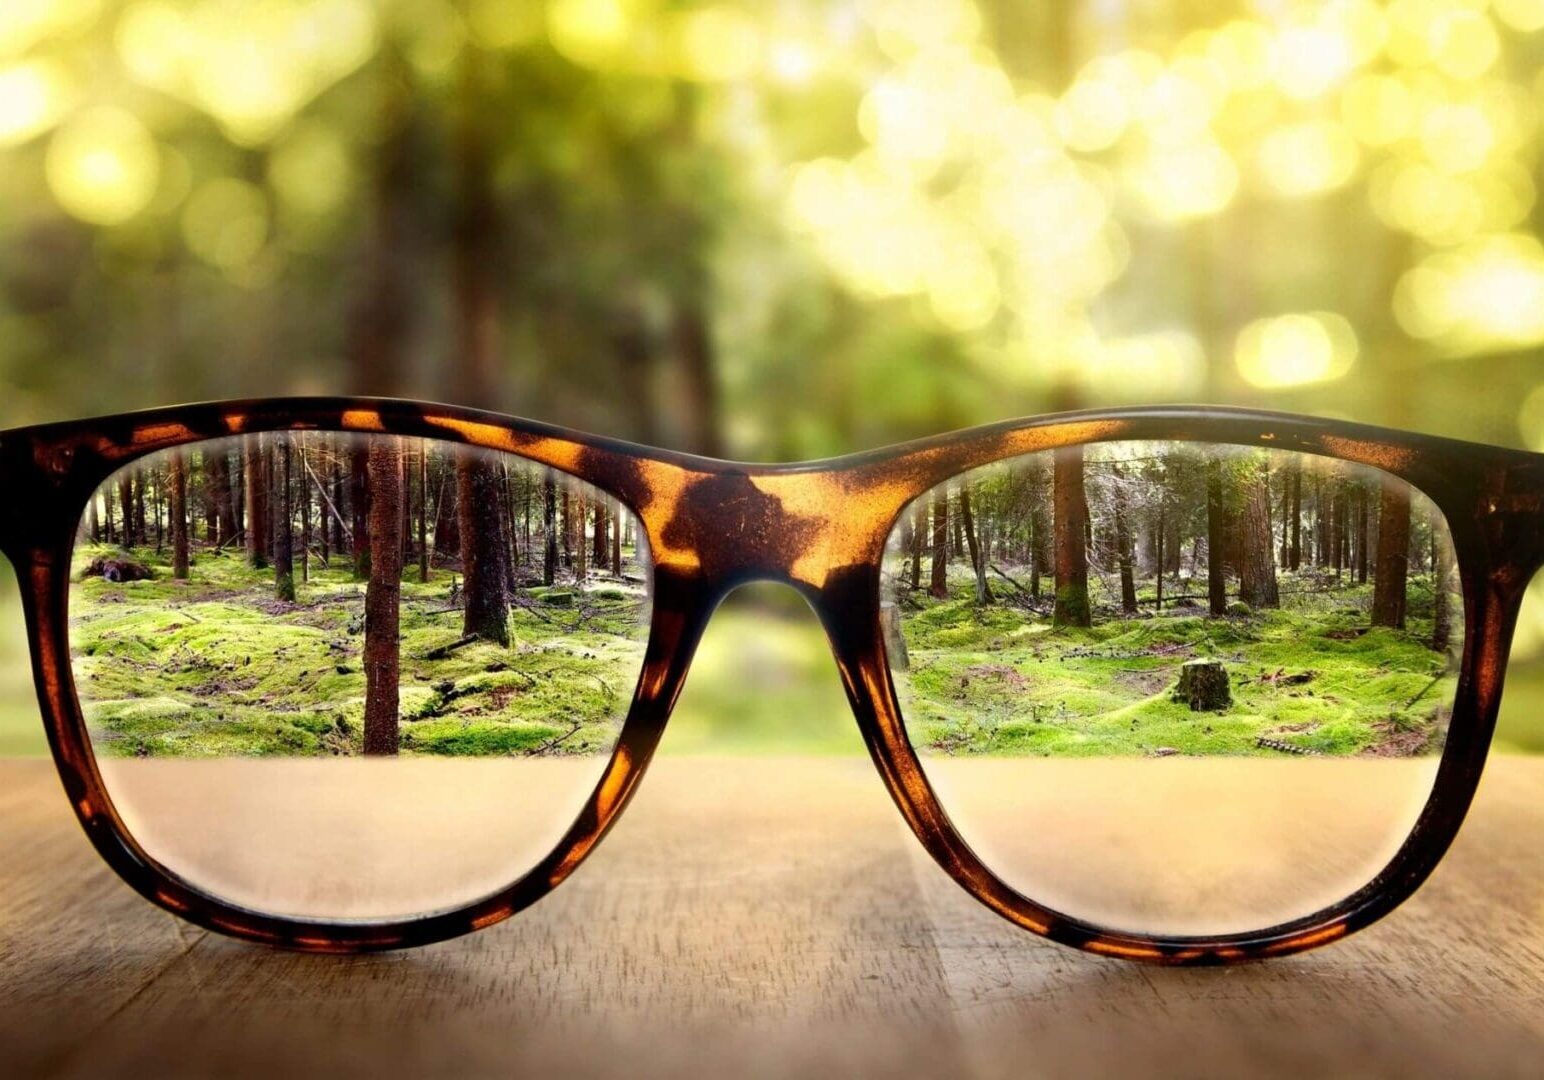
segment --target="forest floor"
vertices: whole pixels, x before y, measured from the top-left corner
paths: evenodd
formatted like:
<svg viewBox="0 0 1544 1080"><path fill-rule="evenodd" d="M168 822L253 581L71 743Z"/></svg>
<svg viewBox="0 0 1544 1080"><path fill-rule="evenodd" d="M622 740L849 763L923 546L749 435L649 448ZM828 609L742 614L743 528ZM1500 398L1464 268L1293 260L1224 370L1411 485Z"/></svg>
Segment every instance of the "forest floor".
<svg viewBox="0 0 1544 1080"><path fill-rule="evenodd" d="M1048 613L1003 602L978 607L968 568L950 576L951 598L932 601L921 591L904 596L902 623L911 669L895 674L913 743L923 752L1067 756L1181 754L1277 755L1298 752L1406 756L1440 749L1457 684L1444 655L1431 649L1431 596L1428 581L1411 580L1409 629L1368 628L1369 587L1282 579L1283 608L1211 618L1203 608L1181 608L1129 619L1105 608L1091 629L1053 628ZM1218 712L1197 712L1171 698L1183 662L1202 658L1222 660L1230 676L1232 705Z"/></svg>
<svg viewBox="0 0 1544 1080"><path fill-rule="evenodd" d="M128 554L152 568L153 580L119 584L78 573L95 555L123 556L118 547L84 545L76 550L71 602L71 637L78 691L98 752L123 756L299 755L360 752L365 682L361 664L365 586L336 558L329 569L312 560L310 581L302 584L297 563L298 603L274 599L272 570L252 570L239 552L197 551L189 581L172 580L168 551L137 549ZM593 574L582 589L569 582L524 590L512 608L510 648L480 641L430 657L461 639L462 611L451 595L457 573L437 568L425 584L410 567L401 586L401 749L406 753L461 755L609 752L634 691L646 637L644 588L635 581Z"/></svg>

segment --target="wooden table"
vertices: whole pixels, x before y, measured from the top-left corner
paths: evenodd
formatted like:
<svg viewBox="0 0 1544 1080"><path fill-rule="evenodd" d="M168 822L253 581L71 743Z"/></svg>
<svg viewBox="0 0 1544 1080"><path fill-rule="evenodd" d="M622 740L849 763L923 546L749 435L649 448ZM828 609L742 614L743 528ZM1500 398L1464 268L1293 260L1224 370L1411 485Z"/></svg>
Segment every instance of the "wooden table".
<svg viewBox="0 0 1544 1080"><path fill-rule="evenodd" d="M1173 1074L1537 1075L1544 1066L1544 758L1495 761L1462 838L1434 880L1401 911L1360 936L1308 955L1235 969L1163 970L1088 957L1024 934L977 905L933 866L905 828L865 760L665 758L656 763L619 828L567 885L516 919L468 938L416 951L357 958L306 957L242 945L192 928L140 901L96 859L73 821L49 763L0 762L0 1075L145 1076L223 1074L344 1076L510 1074L807 1076Z"/></svg>

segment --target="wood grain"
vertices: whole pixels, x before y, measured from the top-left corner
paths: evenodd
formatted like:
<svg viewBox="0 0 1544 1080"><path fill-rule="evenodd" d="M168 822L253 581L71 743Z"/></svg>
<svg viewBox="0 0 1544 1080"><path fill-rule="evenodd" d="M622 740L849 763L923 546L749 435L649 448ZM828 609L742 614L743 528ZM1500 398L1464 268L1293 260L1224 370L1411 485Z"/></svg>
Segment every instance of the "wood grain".
<svg viewBox="0 0 1544 1080"><path fill-rule="evenodd" d="M0 1072L10 1076L199 1075L461 1076L486 1074L839 1076L1300 1075L1536 1075L1544 1053L1544 760L1502 758L1492 765L1463 836L1433 881L1396 915L1353 939L1304 956L1228 970L1159 970L1081 955L1026 935L979 906L932 865L903 825L868 762L849 759L736 759L663 758L614 834L567 885L516 919L473 936L418 951L347 959L281 954L196 931L136 898L99 863L75 825L48 763L0 762Z"/></svg>

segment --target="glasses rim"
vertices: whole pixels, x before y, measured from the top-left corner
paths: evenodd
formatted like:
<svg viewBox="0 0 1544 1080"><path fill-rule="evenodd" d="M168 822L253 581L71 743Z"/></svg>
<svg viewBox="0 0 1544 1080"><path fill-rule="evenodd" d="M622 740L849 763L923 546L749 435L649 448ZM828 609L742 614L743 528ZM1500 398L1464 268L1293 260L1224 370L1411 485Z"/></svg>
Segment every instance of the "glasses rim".
<svg viewBox="0 0 1544 1080"><path fill-rule="evenodd" d="M1306 416L1211 406L1158 406L1081 412L1011 420L839 458L779 466L728 462L651 448L479 410L394 399L272 398L174 407L0 432L0 479L14 495L0 520L0 549L18 570L40 704L56 766L82 826L103 858L141 895L194 923L244 939L316 952L350 952L427 944L493 925L544 896L579 865L614 823L647 768L708 620L723 597L748 580L781 581L805 595L825 628L857 722L879 772L915 835L939 864L975 898L1022 928L1095 954L1174 964L1224 963L1293 953L1346 936L1392 911L1425 880L1452 842L1475 792L1493 731L1513 626L1529 579L1544 565L1544 455ZM913 498L974 468L1043 449L1131 440L1220 443L1301 452L1378 468L1420 490L1448 520L1464 602L1465 636L1452 718L1431 797L1395 859L1367 885L1335 905L1287 923L1248 932L1201 935L1151 935L1105 929L1044 907L996 877L966 844L935 797L906 734L880 630L880 566L886 537ZM508 887L473 903L421 917L377 922L279 917L231 904L201 891L147 855L118 817L95 765L71 670L67 616L70 552L85 503L112 471L154 452L210 439L281 431L315 431L431 438L503 451L568 474L621 501L642 526L654 559L655 590L645 655L634 698L598 785L557 847ZM737 529L723 527L725 505L740 515Z"/></svg>

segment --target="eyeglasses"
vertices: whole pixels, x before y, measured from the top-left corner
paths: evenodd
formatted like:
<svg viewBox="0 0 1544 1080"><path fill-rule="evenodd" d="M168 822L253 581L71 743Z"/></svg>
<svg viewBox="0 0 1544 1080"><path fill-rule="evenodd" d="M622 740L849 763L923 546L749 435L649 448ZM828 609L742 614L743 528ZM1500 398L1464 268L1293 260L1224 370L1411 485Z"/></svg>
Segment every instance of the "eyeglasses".
<svg viewBox="0 0 1544 1080"><path fill-rule="evenodd" d="M1343 937L1383 916L1419 887L1453 839L1478 784L1497 710L1511 634L1527 581L1544 562L1544 456L1329 421L1231 409L1167 407L1065 415L1004 423L835 460L790 466L734 464L654 450L482 412L402 401L301 399L201 405L0 432L5 505L0 546L19 571L42 713L65 789L97 851L143 896L197 924L245 939L319 952L419 946L491 925L537 900L575 870L615 820L650 762L709 616L728 593L752 579L791 584L820 618L869 752L907 823L938 864L984 904L1034 933L1099 954L1172 963L1224 962L1292 953Z"/></svg>

